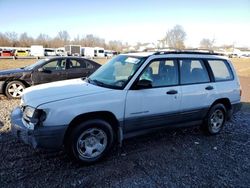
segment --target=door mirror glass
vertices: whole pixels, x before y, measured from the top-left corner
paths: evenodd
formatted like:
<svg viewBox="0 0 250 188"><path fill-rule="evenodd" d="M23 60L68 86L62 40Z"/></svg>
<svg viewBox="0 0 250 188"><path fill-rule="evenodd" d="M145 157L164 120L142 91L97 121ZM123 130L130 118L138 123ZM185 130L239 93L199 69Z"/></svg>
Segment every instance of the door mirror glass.
<svg viewBox="0 0 250 188"><path fill-rule="evenodd" d="M41 68L38 69L38 72L49 73L53 72L51 70L47 70L41 67Z"/></svg>

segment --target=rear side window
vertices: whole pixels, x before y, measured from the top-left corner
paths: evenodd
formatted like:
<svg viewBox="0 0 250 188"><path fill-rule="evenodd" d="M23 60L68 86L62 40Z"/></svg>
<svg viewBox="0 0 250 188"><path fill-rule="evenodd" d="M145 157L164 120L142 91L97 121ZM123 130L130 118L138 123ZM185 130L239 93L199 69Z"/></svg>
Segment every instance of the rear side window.
<svg viewBox="0 0 250 188"><path fill-rule="evenodd" d="M232 71L230 70L229 66L226 61L220 60L208 60L208 62L211 68L215 78L215 81L222 81L229 80L233 79Z"/></svg>
<svg viewBox="0 0 250 188"><path fill-rule="evenodd" d="M180 63L180 68L181 84L190 84L201 83L205 83L210 82L210 79L208 73L204 64L201 60L184 59L179 61Z"/></svg>

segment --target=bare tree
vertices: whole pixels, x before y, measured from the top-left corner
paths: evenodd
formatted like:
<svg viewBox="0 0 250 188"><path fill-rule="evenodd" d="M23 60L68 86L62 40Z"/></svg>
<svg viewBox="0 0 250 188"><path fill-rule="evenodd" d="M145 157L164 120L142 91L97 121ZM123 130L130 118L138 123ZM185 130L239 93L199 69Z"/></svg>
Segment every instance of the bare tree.
<svg viewBox="0 0 250 188"><path fill-rule="evenodd" d="M120 41L115 40L113 41L109 41L108 48L111 50L118 51L116 52L121 52L123 47L122 42Z"/></svg>
<svg viewBox="0 0 250 188"><path fill-rule="evenodd" d="M18 34L15 32L6 32L5 34L6 38L10 41L11 46L14 47L18 46Z"/></svg>
<svg viewBox="0 0 250 188"><path fill-rule="evenodd" d="M214 46L215 39L210 40L210 39L205 38L201 40L200 43L200 48L209 49L213 49L213 44Z"/></svg>
<svg viewBox="0 0 250 188"><path fill-rule="evenodd" d="M1 33L0 34L0 46L11 46L11 42L10 41L6 36L5 34Z"/></svg>
<svg viewBox="0 0 250 188"><path fill-rule="evenodd" d="M83 40L83 44L84 46L93 47L98 47L96 46L100 47L104 47L104 48L106 47L105 40L101 38L95 36L91 34L88 34Z"/></svg>
<svg viewBox="0 0 250 188"><path fill-rule="evenodd" d="M38 34L40 35L36 38L35 43L41 45L42 45L47 48L47 47L51 47L51 42L49 41L51 41L50 37L46 34L40 33L42 34Z"/></svg>
<svg viewBox="0 0 250 188"><path fill-rule="evenodd" d="M70 36L68 32L64 30L65 31L62 31L58 32L57 38L62 41L64 42L64 44L68 43L70 40Z"/></svg>
<svg viewBox="0 0 250 188"><path fill-rule="evenodd" d="M22 33L19 38L19 46L22 47L27 47L31 46L34 41L34 39L33 38L28 36L26 32L24 33Z"/></svg>
<svg viewBox="0 0 250 188"><path fill-rule="evenodd" d="M121 41L114 40L107 43L106 44L105 39L97 37L92 34L89 34L84 37L80 37L78 34L73 40L70 41L70 37L67 31L59 31L56 37L52 38L48 35L43 33L39 34L37 38L30 37L26 32L22 33L18 38L18 33L12 32L0 33L0 46L17 47L28 47L32 45L43 45L43 47L48 48L54 48L63 47L64 45L71 44L75 44L88 47L103 47L103 48L117 51L121 52L124 47L128 47L128 44L124 45L123 45Z"/></svg>
<svg viewBox="0 0 250 188"><path fill-rule="evenodd" d="M166 34L166 42L170 48L180 49L184 49L185 47L184 42L186 38L186 33L181 25L175 25L173 29L169 30Z"/></svg>

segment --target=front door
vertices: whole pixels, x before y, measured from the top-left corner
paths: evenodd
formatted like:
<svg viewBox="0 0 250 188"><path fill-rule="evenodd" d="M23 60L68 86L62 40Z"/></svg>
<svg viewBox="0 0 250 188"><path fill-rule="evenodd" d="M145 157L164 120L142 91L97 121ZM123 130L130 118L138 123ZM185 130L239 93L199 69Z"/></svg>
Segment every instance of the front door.
<svg viewBox="0 0 250 188"><path fill-rule="evenodd" d="M152 88L142 89L134 89L128 91L126 103L125 116L125 125L124 129L125 133L128 133L141 130L144 130L148 128L153 128L159 126L166 126L174 122L178 122L178 118L179 114L181 97L181 90L179 84L178 69L178 65L176 61L171 59L160 59L156 60L152 60L149 64L144 70L137 80L150 80L152 83Z"/></svg>
<svg viewBox="0 0 250 188"><path fill-rule="evenodd" d="M63 80L67 79L66 70L66 60L64 59L53 59L42 66L40 67L32 73L32 81L34 85L51 82L56 81Z"/></svg>

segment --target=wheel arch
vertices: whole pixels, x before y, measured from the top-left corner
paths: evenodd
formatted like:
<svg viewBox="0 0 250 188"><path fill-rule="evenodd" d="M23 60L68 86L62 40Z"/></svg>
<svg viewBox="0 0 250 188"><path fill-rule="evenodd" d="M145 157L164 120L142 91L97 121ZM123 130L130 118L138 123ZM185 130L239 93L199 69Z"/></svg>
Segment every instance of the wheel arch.
<svg viewBox="0 0 250 188"><path fill-rule="evenodd" d="M66 141L73 129L80 123L84 121L90 120L93 119L100 119L105 121L109 123L111 126L115 136L115 141L121 140L120 139L120 132L119 130L120 124L116 117L112 112L106 111L95 111L97 112L92 112L81 114L77 116L71 121L66 130L64 136L63 143L65 144Z"/></svg>
<svg viewBox="0 0 250 188"><path fill-rule="evenodd" d="M16 79L10 79L6 80L3 86L3 88L4 92L8 84L9 83L13 81L17 81L20 82L26 86L24 87L30 87L30 85L26 82L23 80L18 79L14 78Z"/></svg>
<svg viewBox="0 0 250 188"><path fill-rule="evenodd" d="M227 98L221 98L216 100L215 100L211 106L210 108L211 110L211 107L215 105L215 104L219 104L219 103L224 105L227 111L231 110L232 108L232 106L230 100Z"/></svg>
<svg viewBox="0 0 250 188"><path fill-rule="evenodd" d="M208 111L208 114L210 110L214 105L218 104L222 104L225 108L226 110L225 114L226 112L226 119L229 120L231 118L232 114L232 106L230 101L229 98L222 98L215 100L213 103L210 107Z"/></svg>
<svg viewBox="0 0 250 188"><path fill-rule="evenodd" d="M17 81L22 83L23 85L24 83L25 88L30 87L30 85L26 82L23 80L18 79L14 78L16 79L9 79L4 82L3 87L4 88L2 88L5 95L6 95L6 88L8 84L9 83L13 81Z"/></svg>

